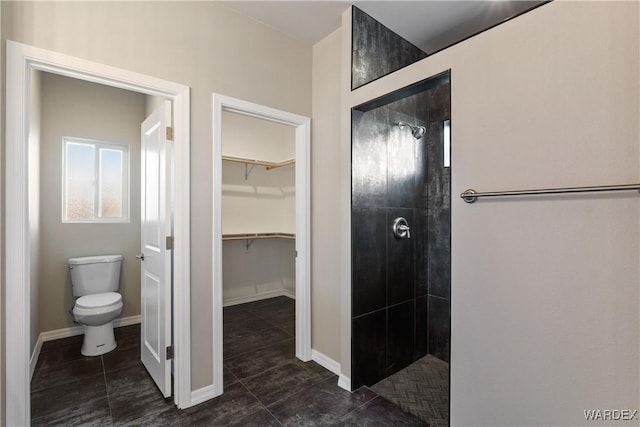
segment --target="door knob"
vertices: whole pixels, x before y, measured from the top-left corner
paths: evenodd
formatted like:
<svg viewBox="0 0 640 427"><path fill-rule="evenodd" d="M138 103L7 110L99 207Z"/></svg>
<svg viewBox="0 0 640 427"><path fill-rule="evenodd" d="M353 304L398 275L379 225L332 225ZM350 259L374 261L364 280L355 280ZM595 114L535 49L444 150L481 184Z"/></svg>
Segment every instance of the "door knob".
<svg viewBox="0 0 640 427"><path fill-rule="evenodd" d="M392 230L395 237L399 239L410 239L410 228L407 221L404 217L398 217L393 220Z"/></svg>
<svg viewBox="0 0 640 427"><path fill-rule="evenodd" d="M141 255L136 255L136 258L142 260L140 261L144 261L144 253L139 254Z"/></svg>

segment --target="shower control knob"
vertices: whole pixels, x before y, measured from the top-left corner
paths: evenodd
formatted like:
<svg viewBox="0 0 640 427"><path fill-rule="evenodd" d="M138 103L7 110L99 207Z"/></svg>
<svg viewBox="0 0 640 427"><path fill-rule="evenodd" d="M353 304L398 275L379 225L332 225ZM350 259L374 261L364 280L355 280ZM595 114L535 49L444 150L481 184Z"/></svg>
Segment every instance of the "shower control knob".
<svg viewBox="0 0 640 427"><path fill-rule="evenodd" d="M395 237L399 239L410 239L411 235L410 234L410 228L407 221L404 217L398 217L393 220L392 230Z"/></svg>

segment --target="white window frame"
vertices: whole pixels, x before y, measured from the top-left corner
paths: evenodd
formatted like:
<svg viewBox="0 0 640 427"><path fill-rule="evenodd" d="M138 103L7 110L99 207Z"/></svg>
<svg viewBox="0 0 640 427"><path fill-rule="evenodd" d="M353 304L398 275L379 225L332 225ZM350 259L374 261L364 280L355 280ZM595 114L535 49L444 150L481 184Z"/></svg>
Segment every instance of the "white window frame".
<svg viewBox="0 0 640 427"><path fill-rule="evenodd" d="M62 210L62 223L128 223L130 220L130 146L126 144L82 138L65 136L62 140ZM85 220L77 219L68 219L66 214L67 204L67 172L66 168L67 160L67 143L85 144L94 146L95 152L94 156L95 166L95 184L96 190L94 193L94 218ZM116 150L122 152L123 170L122 217L116 218L104 218L100 217L100 193L99 189L101 184L100 179L100 149Z"/></svg>

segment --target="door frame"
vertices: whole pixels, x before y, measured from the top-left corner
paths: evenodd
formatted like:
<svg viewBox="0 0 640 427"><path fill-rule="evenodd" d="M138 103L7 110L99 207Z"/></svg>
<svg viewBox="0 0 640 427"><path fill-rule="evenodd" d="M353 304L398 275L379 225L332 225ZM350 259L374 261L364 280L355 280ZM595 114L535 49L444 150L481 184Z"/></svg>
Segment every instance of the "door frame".
<svg viewBox="0 0 640 427"><path fill-rule="evenodd" d="M5 409L7 425L30 425L30 257L28 205L28 135L32 70L46 71L69 77L150 95L161 96L172 101L174 136L175 140L174 163L175 167L174 226L173 314L174 340L174 402L180 408L191 407L190 278L190 190L190 88L184 85L113 67L44 49L8 40L6 44L6 91L5 230L4 280L5 288L5 312L6 386Z"/></svg>
<svg viewBox="0 0 640 427"><path fill-rule="evenodd" d="M296 267L295 341L296 357L303 361L311 361L311 306L310 273L311 269L310 228L310 118L214 93L212 98L213 108L213 122L212 137L213 141L212 176L213 181L212 234L212 246L213 268L212 272L213 342L213 394L217 396L223 393L223 296L222 249L222 112L225 111L274 122L295 128L295 167Z"/></svg>

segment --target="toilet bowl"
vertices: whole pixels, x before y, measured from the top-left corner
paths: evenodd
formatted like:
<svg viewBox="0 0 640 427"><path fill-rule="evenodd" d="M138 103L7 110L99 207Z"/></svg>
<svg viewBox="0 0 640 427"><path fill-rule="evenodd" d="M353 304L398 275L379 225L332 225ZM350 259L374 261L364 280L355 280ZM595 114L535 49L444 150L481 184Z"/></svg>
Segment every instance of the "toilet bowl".
<svg viewBox="0 0 640 427"><path fill-rule="evenodd" d="M71 271L71 278L74 295L78 297L72 310L75 322L85 326L84 340L81 349L81 354L87 356L98 356L109 352L115 349L117 345L115 340L112 321L121 314L123 306L122 295L117 292L119 285L120 265L123 257L119 255L76 258L69 259L69 267Z"/></svg>
<svg viewBox="0 0 640 427"><path fill-rule="evenodd" d="M116 348L116 344L113 329L113 325L112 320L116 318L122 311L123 306L121 294L114 292L104 293L84 296L77 299L73 309L73 314L77 323L85 325L85 338L82 345L81 354L88 356L95 356L104 354Z"/></svg>

